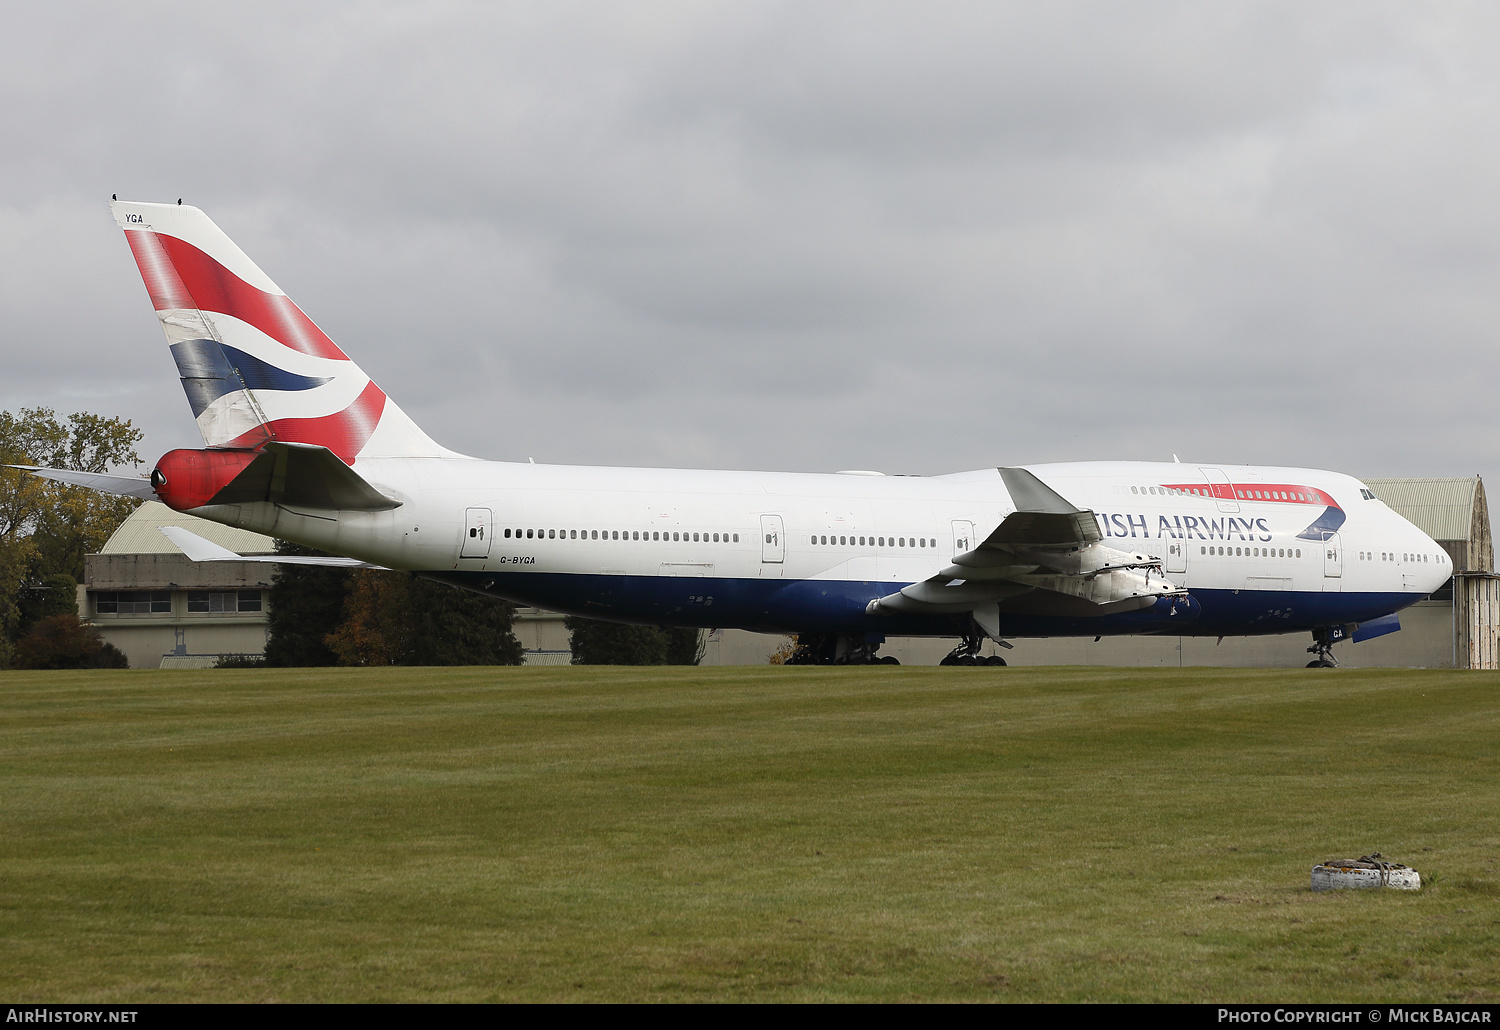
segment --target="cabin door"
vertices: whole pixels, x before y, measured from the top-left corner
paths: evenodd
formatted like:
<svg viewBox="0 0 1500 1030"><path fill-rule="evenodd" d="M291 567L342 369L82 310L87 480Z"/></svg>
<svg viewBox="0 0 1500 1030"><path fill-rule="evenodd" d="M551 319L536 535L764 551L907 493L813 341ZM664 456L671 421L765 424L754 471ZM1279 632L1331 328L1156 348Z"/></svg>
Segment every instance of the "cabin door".
<svg viewBox="0 0 1500 1030"><path fill-rule="evenodd" d="M466 527L462 543L461 558L483 558L488 556L493 525L493 515L491 510L486 508L468 508L466 512Z"/></svg>
<svg viewBox="0 0 1500 1030"><path fill-rule="evenodd" d="M785 543L783 521L780 515L762 515L760 519L762 536L762 563L783 563L785 555Z"/></svg>
<svg viewBox="0 0 1500 1030"><path fill-rule="evenodd" d="M1229 513L1238 513L1240 509L1235 494L1234 489L1226 473L1222 470L1217 468L1204 467L1199 470L1204 476L1220 512Z"/></svg>
<svg viewBox="0 0 1500 1030"><path fill-rule="evenodd" d="M1325 590L1338 590L1340 585L1339 581L1342 571L1341 541L1338 533L1327 534L1322 544L1324 555ZM1335 581L1330 584L1329 580Z"/></svg>
<svg viewBox="0 0 1500 1030"><path fill-rule="evenodd" d="M1187 564L1187 541L1183 539L1173 539L1169 537L1164 540L1165 548L1165 564L1164 571L1169 574L1180 574L1186 572Z"/></svg>
<svg viewBox="0 0 1500 1030"><path fill-rule="evenodd" d="M954 544L953 554L957 556L971 551L977 546L977 542L974 538L974 524L969 521L953 520L952 525Z"/></svg>

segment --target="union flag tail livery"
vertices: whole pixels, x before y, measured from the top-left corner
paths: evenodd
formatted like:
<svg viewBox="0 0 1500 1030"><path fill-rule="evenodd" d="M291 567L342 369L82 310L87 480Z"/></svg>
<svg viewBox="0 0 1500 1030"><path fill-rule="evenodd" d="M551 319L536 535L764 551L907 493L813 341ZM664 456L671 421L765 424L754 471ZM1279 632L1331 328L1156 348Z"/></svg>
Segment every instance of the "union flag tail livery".
<svg viewBox="0 0 1500 1030"><path fill-rule="evenodd" d="M1222 636L1312 631L1314 664L1331 664L1333 643L1399 630L1395 612L1432 592L1453 573L1444 550L1350 477L1317 469L1102 461L992 468L932 477L576 467L467 459L434 444L205 214L193 207L116 202L113 207L148 288L206 447L171 452L158 461L149 479L31 468L46 478L116 493L157 498L179 510L344 556L310 561L387 567L540 608L618 622L799 634L794 662L871 663L886 635L958 638L946 664L974 664L984 638L1150 634ZM195 560L243 560L177 529L172 540Z"/></svg>
<svg viewBox="0 0 1500 1030"><path fill-rule="evenodd" d="M446 454L207 216L197 207L113 201L112 210L127 239L175 361L201 435L207 447L255 450L272 441L323 446L351 466L362 456L436 456Z"/></svg>

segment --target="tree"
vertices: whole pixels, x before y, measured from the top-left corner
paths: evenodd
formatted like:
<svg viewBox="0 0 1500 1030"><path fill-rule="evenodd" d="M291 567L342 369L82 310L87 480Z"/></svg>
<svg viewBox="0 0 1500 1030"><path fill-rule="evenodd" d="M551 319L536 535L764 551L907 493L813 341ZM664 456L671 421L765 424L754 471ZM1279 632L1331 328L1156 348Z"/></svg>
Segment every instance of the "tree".
<svg viewBox="0 0 1500 1030"><path fill-rule="evenodd" d="M523 650L511 629L515 610L508 602L405 574L364 569L355 574L345 604L342 625L326 639L328 646L337 654L341 665L362 666L405 665L469 665L520 664Z"/></svg>
<svg viewBox="0 0 1500 1030"><path fill-rule="evenodd" d="M77 584L71 576L59 573L47 576L40 584L24 587L19 600L20 620L17 632L23 636L33 624L43 619L56 615L79 615L77 600Z"/></svg>
<svg viewBox="0 0 1500 1030"><path fill-rule="evenodd" d="M335 567L300 565L278 565L268 599L268 634L265 655L266 665L278 667L318 667L339 665L339 655L327 645L327 639L341 624L351 576L349 570ZM299 545L278 541L276 547L277 554L311 556L320 553Z"/></svg>
<svg viewBox="0 0 1500 1030"><path fill-rule="evenodd" d="M128 668L128 662L122 652L102 640L96 630L82 623L76 614L55 614L39 620L17 643L15 665L22 669L57 669Z"/></svg>
<svg viewBox="0 0 1500 1030"><path fill-rule="evenodd" d="M23 591L38 589L48 575L67 575L76 583L83 579L85 553L97 552L140 501L46 481L13 469L0 468L0 669L9 665L14 655L14 641L23 624ZM127 420L77 412L62 420L50 409L39 407L0 413L0 464L36 465L92 472L139 466L140 459L135 448L142 435Z"/></svg>
<svg viewBox="0 0 1500 1030"><path fill-rule="evenodd" d="M660 629L655 627L629 625L568 616L563 623L570 632L570 646L573 664L652 665L698 665L705 652L702 631L690 628Z"/></svg>
<svg viewBox="0 0 1500 1030"><path fill-rule="evenodd" d="M665 664L697 666L701 663L706 653L707 639L705 634L699 629L678 627L664 630L667 640L665 651Z"/></svg>

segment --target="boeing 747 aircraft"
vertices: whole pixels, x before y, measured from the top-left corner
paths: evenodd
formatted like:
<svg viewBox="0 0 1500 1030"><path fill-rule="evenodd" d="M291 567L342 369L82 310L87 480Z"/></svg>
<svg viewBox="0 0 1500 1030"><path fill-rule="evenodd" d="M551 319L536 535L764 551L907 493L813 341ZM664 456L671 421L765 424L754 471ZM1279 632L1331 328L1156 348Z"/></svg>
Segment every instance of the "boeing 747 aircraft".
<svg viewBox="0 0 1500 1030"><path fill-rule="evenodd" d="M989 468L928 478L861 471L813 474L559 466L485 460L458 454L435 443L197 207L116 201L112 206L146 285L206 447L167 452L147 480L32 468L46 478L164 502L174 509L346 557L327 561L400 570L528 605L599 619L665 626L718 627L798 634L797 662L872 663L887 635L951 637L961 641L944 662L974 665L984 638L1130 634L1243 635L1311 631L1313 665L1332 665L1331 644L1399 629L1395 612L1429 594L1453 574L1445 551L1351 477L1325 471L1209 463L1090 462ZM245 560L184 530L172 530L174 540L193 560Z"/></svg>

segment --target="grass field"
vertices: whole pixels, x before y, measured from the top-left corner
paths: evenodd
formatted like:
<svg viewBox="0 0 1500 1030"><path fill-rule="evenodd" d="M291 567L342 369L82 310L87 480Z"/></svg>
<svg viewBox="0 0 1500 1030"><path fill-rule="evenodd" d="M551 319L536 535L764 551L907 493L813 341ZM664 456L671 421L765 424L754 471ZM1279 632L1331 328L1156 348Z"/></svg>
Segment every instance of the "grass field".
<svg viewBox="0 0 1500 1030"><path fill-rule="evenodd" d="M286 670L0 674L0 996L10 1001L345 1000L887 1000L1496 1001L1500 987L1500 674L1430 671L986 669L711 669ZM1428 885L1420 892L1308 892L1314 862L1374 850L1417 867Z"/></svg>

